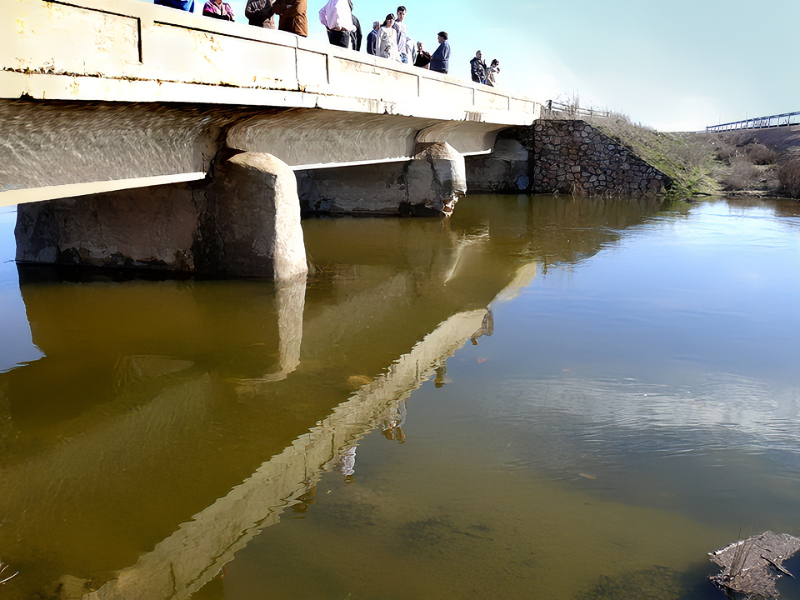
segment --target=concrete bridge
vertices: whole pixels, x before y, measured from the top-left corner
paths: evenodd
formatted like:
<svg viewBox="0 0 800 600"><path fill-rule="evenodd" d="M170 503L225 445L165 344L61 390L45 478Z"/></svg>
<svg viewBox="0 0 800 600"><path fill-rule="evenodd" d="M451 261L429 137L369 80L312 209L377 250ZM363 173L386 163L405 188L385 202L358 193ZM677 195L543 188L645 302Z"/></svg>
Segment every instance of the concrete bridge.
<svg viewBox="0 0 800 600"><path fill-rule="evenodd" d="M306 270L299 221L299 200L311 209L345 212L448 214L466 189L463 157L490 152L500 129L532 124L541 108L533 99L285 33L221 21L130 0L0 0L0 205L19 204L18 261L149 267L227 275L250 275L288 278Z"/></svg>

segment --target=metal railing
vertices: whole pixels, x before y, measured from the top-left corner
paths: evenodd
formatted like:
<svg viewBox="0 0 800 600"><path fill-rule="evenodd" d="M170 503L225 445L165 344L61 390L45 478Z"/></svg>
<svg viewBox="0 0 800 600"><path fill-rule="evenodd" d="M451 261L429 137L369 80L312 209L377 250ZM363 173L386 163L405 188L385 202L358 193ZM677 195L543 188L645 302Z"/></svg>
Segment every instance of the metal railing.
<svg viewBox="0 0 800 600"><path fill-rule="evenodd" d="M748 129L756 129L786 126L800 124L800 112L792 112L769 116L750 119L705 127L707 132L713 132L728 131Z"/></svg>
<svg viewBox="0 0 800 600"><path fill-rule="evenodd" d="M566 114L572 117L593 117L608 118L611 114L609 110L601 110L593 108L583 108L571 104L563 103L551 100L549 100L541 106L543 109L551 113L557 113Z"/></svg>

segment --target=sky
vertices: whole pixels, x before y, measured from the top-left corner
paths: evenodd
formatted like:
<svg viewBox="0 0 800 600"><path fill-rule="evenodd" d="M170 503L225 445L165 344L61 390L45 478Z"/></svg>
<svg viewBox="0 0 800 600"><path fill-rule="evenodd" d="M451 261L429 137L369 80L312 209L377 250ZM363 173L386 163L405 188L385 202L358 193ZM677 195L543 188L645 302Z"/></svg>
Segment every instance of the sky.
<svg viewBox="0 0 800 600"><path fill-rule="evenodd" d="M436 32L447 30L452 51L450 74L469 80L469 61L480 49L485 60L499 59L501 68L497 86L518 90L538 101L579 99L581 106L608 109L629 116L632 120L662 131L694 131L715 124L800 110L800 80L797 62L800 57L800 0L506 0L502 4L473 0L401 0L407 8L406 21L409 35L431 51L436 47ZM366 30L398 7L383 0L354 0L354 12ZM326 33L316 14L326 0L309 0L310 38L327 43ZM244 23L245 0L231 0L237 21ZM201 12L203 0L196 0L196 11Z"/></svg>

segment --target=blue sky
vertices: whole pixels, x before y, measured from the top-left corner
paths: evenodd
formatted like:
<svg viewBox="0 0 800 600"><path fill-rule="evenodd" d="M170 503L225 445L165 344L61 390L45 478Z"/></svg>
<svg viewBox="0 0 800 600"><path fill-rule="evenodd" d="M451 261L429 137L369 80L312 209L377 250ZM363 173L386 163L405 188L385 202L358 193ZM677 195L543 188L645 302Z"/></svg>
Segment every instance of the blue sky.
<svg viewBox="0 0 800 600"><path fill-rule="evenodd" d="M715 123L800 110L800 79L796 63L800 57L800 0L606 0L507 0L502 4L473 0L403 1L408 10L406 21L410 35L431 49L436 47L436 33L441 30L449 32L452 50L451 75L469 79L469 61L480 48L486 60L499 59L502 67L498 85L517 89L540 101L579 97L582 106L604 107L629 115L633 120L665 131L698 130ZM383 0L354 0L354 12L366 28L398 7ZM310 38L326 42L326 34L316 15L325 0L309 0ZM246 0L231 1L239 22L247 23L243 16Z"/></svg>

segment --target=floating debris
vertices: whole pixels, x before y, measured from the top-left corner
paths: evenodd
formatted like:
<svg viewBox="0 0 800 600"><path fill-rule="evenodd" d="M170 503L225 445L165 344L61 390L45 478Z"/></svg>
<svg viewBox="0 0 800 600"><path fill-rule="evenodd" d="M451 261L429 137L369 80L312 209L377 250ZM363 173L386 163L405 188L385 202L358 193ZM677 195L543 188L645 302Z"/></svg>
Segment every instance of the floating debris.
<svg viewBox="0 0 800 600"><path fill-rule="evenodd" d="M720 573L709 578L725 591L743 595L747 598L775 599L779 596L776 586L777 579L784 575L795 577L783 567L783 562L800 550L800 538L785 534L776 534L770 531L742 540L709 554L710 560L722 568Z"/></svg>
<svg viewBox="0 0 800 600"><path fill-rule="evenodd" d="M0 562L0 585L3 585L17 575L19 572L14 573L10 575L7 575L6 572L9 566L1 561Z"/></svg>

